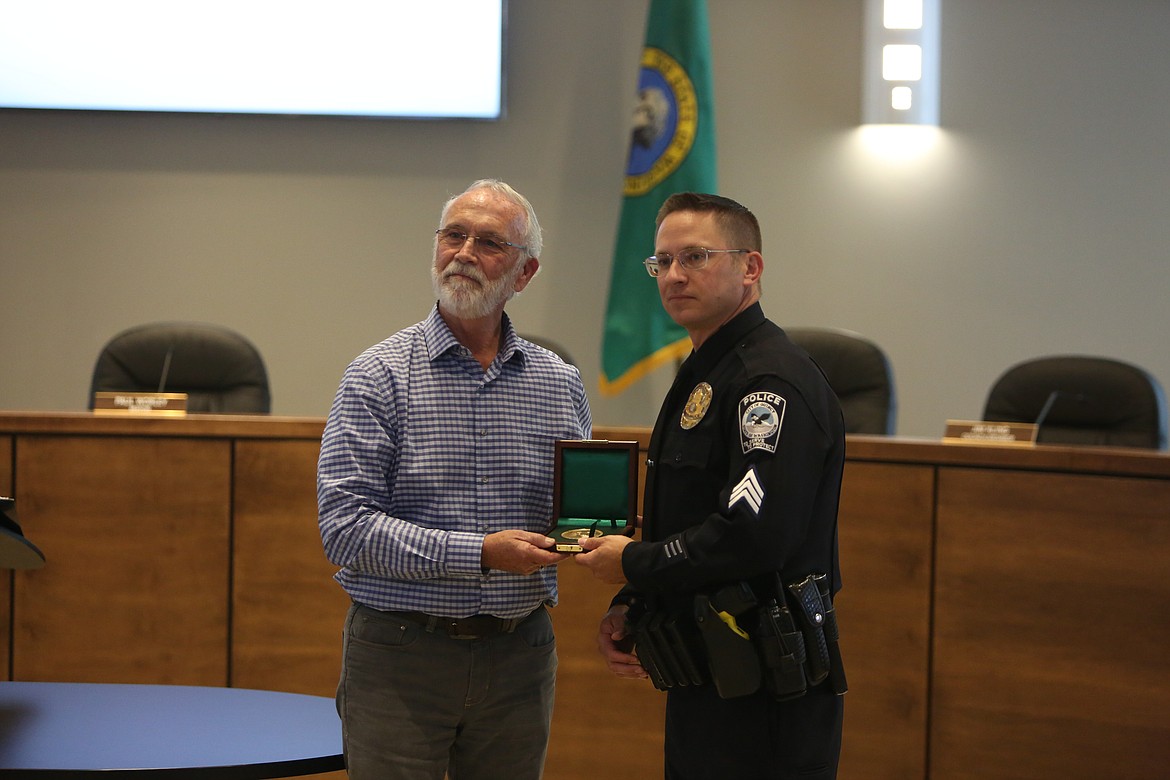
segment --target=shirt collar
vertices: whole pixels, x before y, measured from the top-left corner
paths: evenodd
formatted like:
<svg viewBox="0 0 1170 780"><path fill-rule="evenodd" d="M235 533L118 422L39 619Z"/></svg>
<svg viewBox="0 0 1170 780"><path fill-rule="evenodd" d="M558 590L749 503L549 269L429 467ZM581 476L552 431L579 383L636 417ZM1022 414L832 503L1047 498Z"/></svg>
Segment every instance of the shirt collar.
<svg viewBox="0 0 1170 780"><path fill-rule="evenodd" d="M428 316L421 324L429 360L434 361L451 350L462 348L462 346L441 316L436 302ZM502 331L501 348L498 358L505 362L511 359L516 352L523 354L520 341L507 314L502 315Z"/></svg>

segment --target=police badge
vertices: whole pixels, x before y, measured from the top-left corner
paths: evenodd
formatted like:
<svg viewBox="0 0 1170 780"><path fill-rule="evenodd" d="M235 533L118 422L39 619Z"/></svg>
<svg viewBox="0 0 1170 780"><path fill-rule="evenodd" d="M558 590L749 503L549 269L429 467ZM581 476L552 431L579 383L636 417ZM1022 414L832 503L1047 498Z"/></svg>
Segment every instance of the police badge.
<svg viewBox="0 0 1170 780"><path fill-rule="evenodd" d="M707 382L701 382L692 391L681 415L680 426L685 430L691 429L701 421L709 407L713 392L712 388Z"/></svg>

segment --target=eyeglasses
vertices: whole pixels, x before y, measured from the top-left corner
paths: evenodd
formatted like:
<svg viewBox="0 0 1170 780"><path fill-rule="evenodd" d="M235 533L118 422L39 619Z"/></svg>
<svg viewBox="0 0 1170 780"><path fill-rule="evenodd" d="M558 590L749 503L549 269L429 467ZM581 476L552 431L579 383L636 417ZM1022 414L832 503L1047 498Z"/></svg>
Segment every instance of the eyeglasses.
<svg viewBox="0 0 1170 780"><path fill-rule="evenodd" d="M682 268L687 271L695 271L700 270L708 264L711 254L722 253L732 254L737 253L747 253L751 251L746 249L710 249L703 247L690 247L684 249L672 256L670 253L660 253L646 258L643 263L649 275L655 277L668 272L673 262L677 261Z"/></svg>
<svg viewBox="0 0 1170 780"><path fill-rule="evenodd" d="M526 246L512 243L496 237L474 236L453 228L440 228L435 231L439 245L451 249L458 249L465 245L468 239L486 255L496 257L506 256L508 247L524 251L528 250Z"/></svg>

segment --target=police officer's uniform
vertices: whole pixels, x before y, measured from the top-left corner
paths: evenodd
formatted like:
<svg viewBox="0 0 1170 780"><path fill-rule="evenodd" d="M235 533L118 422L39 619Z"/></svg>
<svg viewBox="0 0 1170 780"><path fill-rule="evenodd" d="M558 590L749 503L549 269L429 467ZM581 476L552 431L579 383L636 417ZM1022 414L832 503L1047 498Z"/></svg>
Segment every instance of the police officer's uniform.
<svg viewBox="0 0 1170 780"><path fill-rule="evenodd" d="M743 579L762 591L774 587L776 571L786 583L816 572L829 574L834 592L838 587L836 521L845 443L840 404L816 364L764 315L758 302L728 322L684 362L659 414L649 446L641 544L628 545L623 554L623 568L629 583L614 601L630 603L650 594L684 607L697 589ZM833 778L840 747L842 701L823 683L801 697L779 702L766 691L723 700L709 684L669 689L667 706L666 755L667 778Z"/></svg>

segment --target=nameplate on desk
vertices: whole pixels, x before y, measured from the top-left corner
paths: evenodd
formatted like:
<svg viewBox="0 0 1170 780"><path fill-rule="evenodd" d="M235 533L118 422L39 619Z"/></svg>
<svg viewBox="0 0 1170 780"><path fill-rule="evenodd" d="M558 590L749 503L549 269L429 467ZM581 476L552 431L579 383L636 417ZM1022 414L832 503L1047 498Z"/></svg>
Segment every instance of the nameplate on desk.
<svg viewBox="0 0 1170 780"><path fill-rule="evenodd" d="M1037 424L1031 423L948 420L943 441L945 443L1029 447L1034 446L1037 432Z"/></svg>
<svg viewBox="0 0 1170 780"><path fill-rule="evenodd" d="M96 392L94 396L94 414L146 414L164 416L184 416L187 412L188 395L183 393L126 392Z"/></svg>

